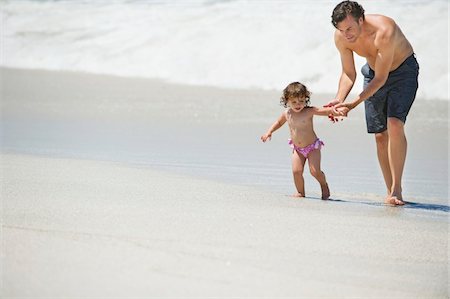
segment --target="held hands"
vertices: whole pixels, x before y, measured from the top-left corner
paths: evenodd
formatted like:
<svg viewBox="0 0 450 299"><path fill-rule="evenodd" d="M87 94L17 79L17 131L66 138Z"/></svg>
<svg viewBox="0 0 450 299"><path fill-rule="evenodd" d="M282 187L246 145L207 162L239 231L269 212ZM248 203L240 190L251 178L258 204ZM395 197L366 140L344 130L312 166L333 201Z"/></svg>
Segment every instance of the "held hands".
<svg viewBox="0 0 450 299"><path fill-rule="evenodd" d="M328 117L333 123L340 121L340 120L343 121L343 117L347 117L347 116L351 109L355 108L354 107L352 103L344 103L342 102L338 99L333 99L323 107L331 107L333 108L332 113L329 114Z"/></svg>
<svg viewBox="0 0 450 299"><path fill-rule="evenodd" d="M342 103L335 105L334 108L333 112L339 113L338 114L343 116L347 116L347 115L350 111L351 110L355 107L353 103Z"/></svg>

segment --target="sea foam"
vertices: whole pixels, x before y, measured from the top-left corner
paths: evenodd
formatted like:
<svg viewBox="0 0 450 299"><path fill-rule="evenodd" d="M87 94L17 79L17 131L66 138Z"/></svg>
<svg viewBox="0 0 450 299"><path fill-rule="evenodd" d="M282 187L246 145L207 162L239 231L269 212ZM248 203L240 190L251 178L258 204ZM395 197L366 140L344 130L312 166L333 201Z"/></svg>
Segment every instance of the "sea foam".
<svg viewBox="0 0 450 299"><path fill-rule="evenodd" d="M333 41L334 29L330 21L331 12L338 1L173 1L123 1L1 1L2 45L1 66L17 68L32 68L77 71L124 76L155 78L182 84L205 85L229 88L281 89L289 82L299 80L307 84L314 93L335 93L341 69L339 55ZM448 100L449 67L448 62L448 2L443 0L425 1L398 1L360 1L367 13L383 14L394 18L415 49L420 65L420 84L418 96L422 98ZM356 57L356 67L358 72L364 61L361 57ZM359 91L362 86L362 80L360 75L354 91Z"/></svg>

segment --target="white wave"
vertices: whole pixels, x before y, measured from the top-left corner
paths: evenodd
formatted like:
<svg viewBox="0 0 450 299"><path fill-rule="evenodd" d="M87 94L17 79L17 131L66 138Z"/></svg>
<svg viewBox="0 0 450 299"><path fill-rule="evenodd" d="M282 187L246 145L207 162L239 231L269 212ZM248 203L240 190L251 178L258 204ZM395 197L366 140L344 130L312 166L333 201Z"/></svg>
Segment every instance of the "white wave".
<svg viewBox="0 0 450 299"><path fill-rule="evenodd" d="M335 93L340 72L339 56L333 41L333 28L330 22L330 14L338 1L127 1L27 1L1 1L2 45L1 65L8 67L67 70L130 76L157 78L176 83L241 88L281 89L288 83L295 80L304 81L314 93ZM419 97L430 99L449 99L448 88L449 69L448 64L448 2L441 0L428 1L360 1L367 13L385 14L395 19L414 47L421 67ZM365 62L357 57L357 68Z"/></svg>

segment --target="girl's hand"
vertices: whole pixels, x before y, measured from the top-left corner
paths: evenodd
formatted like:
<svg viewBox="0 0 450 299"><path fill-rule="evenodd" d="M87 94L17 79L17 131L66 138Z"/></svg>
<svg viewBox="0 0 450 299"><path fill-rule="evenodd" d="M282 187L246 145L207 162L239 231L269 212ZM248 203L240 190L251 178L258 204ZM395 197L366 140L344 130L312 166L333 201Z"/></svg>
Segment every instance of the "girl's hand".
<svg viewBox="0 0 450 299"><path fill-rule="evenodd" d="M332 100L323 106L324 107L328 108L329 107L333 107L333 110L335 110L334 116L333 113L332 113L328 115L329 120L334 123L339 121L343 119L339 117L336 117L336 110L335 106L341 104L342 102L338 99L334 99Z"/></svg>
<svg viewBox="0 0 450 299"><path fill-rule="evenodd" d="M351 110L346 107L336 107L339 105L336 105L334 109L333 107L333 111L332 113L328 115L328 117L333 123L341 121L343 121L345 116L346 118L348 114L348 112Z"/></svg>
<svg viewBox="0 0 450 299"><path fill-rule="evenodd" d="M262 136L261 135L261 140L264 142L268 141L266 140L271 140L271 135L272 134L268 133L266 134Z"/></svg>

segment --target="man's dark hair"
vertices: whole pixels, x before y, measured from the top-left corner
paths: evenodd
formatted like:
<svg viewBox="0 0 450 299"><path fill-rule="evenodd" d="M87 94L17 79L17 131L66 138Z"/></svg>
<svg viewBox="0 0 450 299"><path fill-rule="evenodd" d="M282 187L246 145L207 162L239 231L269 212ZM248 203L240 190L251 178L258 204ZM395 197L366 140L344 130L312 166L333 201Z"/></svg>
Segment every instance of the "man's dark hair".
<svg viewBox="0 0 450 299"><path fill-rule="evenodd" d="M337 28L337 24L342 21L349 15L350 15L356 20L354 21L358 21L360 17L362 17L364 21L365 18L364 13L365 12L362 6L356 2L354 1L344 1L340 3L334 8L332 15L332 22L333 26Z"/></svg>

